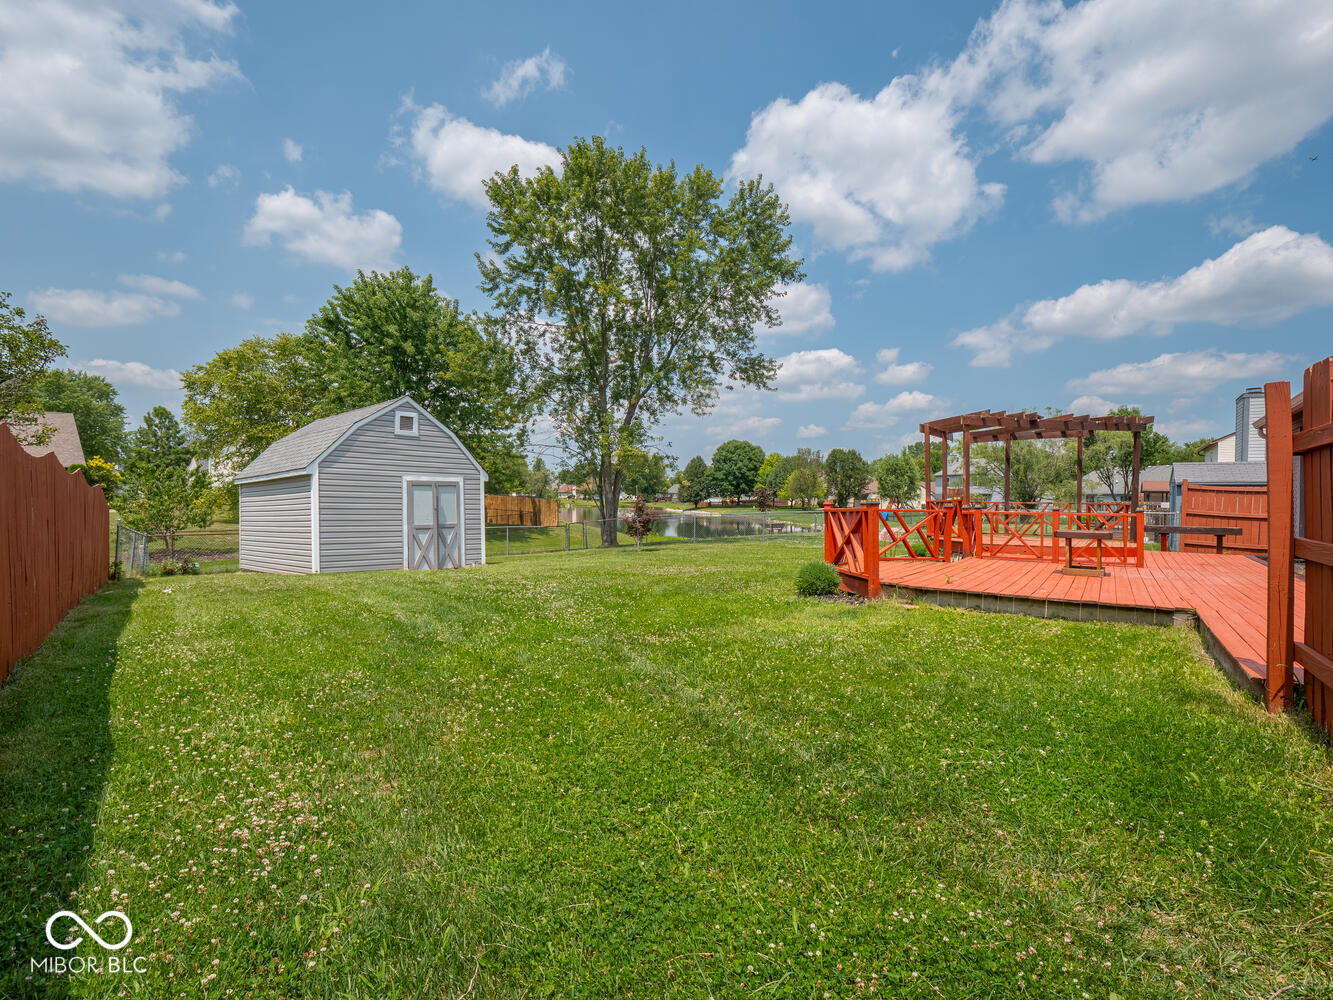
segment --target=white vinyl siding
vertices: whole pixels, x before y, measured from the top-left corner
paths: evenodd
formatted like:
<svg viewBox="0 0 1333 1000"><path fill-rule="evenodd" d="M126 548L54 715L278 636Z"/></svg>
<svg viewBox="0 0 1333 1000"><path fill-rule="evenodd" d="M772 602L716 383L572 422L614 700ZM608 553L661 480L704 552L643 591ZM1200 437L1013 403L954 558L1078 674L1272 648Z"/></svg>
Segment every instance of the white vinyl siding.
<svg viewBox="0 0 1333 1000"><path fill-rule="evenodd" d="M311 483L309 475L240 485L240 569L284 573L311 573L312 540L311 527Z"/></svg>
<svg viewBox="0 0 1333 1000"><path fill-rule="evenodd" d="M394 433L400 407L382 413L356 429L320 459L318 478L320 572L401 569L404 564L404 476L460 476L463 480L464 561L470 564L483 562L482 480L479 471L453 439L426 416L417 417L418 436L406 436Z"/></svg>

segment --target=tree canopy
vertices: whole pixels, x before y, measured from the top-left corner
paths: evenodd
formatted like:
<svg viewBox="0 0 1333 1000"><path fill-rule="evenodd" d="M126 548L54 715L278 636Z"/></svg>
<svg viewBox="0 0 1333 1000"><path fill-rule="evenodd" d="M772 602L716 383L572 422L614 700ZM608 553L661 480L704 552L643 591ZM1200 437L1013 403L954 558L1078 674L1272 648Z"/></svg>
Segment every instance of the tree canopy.
<svg viewBox="0 0 1333 1000"><path fill-rule="evenodd" d="M832 449L824 460L825 474L829 491L834 497L835 506L843 507L860 501L866 493L871 475L870 467L856 449Z"/></svg>
<svg viewBox="0 0 1333 1000"><path fill-rule="evenodd" d="M686 465L681 476L681 489L679 495L680 500L687 502L696 507L711 495L709 479L709 466L701 456L694 456Z"/></svg>
<svg viewBox="0 0 1333 1000"><path fill-rule="evenodd" d="M615 517L625 472L616 458L627 447L642 447L650 431L667 414L689 410L701 416L713 407L722 384L769 387L776 364L756 349L754 328L779 323L776 295L803 278L799 261L789 255L788 214L771 187L745 180L723 201L723 180L700 165L682 175L673 164L653 166L644 150L632 155L595 138L573 140L561 154L559 170L546 167L526 178L515 167L486 181L490 256L477 255L481 289L494 301L498 324L518 350L538 398L569 445L595 467L602 518ZM617 544L614 522L604 520L604 544Z"/></svg>
<svg viewBox="0 0 1333 1000"><path fill-rule="evenodd" d="M66 354L66 347L50 333L46 320L41 314L36 314L29 320L22 308L10 304L10 292L0 292L0 422L19 423L33 423L42 411L37 390L38 378L55 359ZM23 433L25 441L30 442L42 439L44 431Z"/></svg>
<svg viewBox="0 0 1333 1000"><path fill-rule="evenodd" d="M34 390L37 404L43 411L73 413L84 453L89 460L97 456L113 464L120 461L126 440L125 407L119 402L117 389L105 377L69 369L50 369L35 379Z"/></svg>
<svg viewBox="0 0 1333 1000"><path fill-rule="evenodd" d="M877 483L879 497L896 507L914 506L917 502L922 481L921 473L915 461L905 450L895 455L888 455L880 458L871 463L871 472Z"/></svg>
<svg viewBox="0 0 1333 1000"><path fill-rule="evenodd" d="M754 489L758 474L765 458L762 448L749 442L733 439L718 446L714 453L709 478L710 488L720 496L738 498L749 495Z"/></svg>

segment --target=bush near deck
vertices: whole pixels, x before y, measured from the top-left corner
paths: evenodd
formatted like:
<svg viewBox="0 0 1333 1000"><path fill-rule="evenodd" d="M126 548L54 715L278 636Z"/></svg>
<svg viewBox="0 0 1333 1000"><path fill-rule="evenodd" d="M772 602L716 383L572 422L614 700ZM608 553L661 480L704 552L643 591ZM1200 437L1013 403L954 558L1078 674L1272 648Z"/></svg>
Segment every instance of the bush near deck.
<svg viewBox="0 0 1333 1000"><path fill-rule="evenodd" d="M1297 717L1270 717L1229 687L1188 630L1048 621L874 602L860 606L800 599L792 590L794 570L819 553L817 540L773 540L516 559L465 571L292 578L241 574L116 583L84 602L0 692L0 899L4 996L372 997L627 996L1185 997L1312 996L1332 978L1333 774L1329 752ZM46 917L59 908L129 913L149 973L117 979L28 977L28 956L54 954L41 937Z"/></svg>

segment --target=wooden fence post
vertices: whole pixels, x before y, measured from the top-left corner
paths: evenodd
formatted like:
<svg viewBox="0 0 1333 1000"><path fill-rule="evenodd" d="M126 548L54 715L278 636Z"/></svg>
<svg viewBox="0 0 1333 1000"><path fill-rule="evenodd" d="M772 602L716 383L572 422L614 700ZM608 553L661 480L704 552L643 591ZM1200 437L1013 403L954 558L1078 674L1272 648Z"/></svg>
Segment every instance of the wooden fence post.
<svg viewBox="0 0 1333 1000"><path fill-rule="evenodd" d="M1291 397L1289 382L1273 382L1265 384L1266 446L1268 507L1268 589L1266 667L1266 706L1270 714L1291 707L1294 691L1293 641L1294 587L1293 530L1293 463Z"/></svg>
<svg viewBox="0 0 1333 1000"><path fill-rule="evenodd" d="M877 502L863 502L862 509L861 536L862 536L863 570L866 575L866 598L871 599L880 597L882 588L879 570L880 557L879 534L879 506Z"/></svg>

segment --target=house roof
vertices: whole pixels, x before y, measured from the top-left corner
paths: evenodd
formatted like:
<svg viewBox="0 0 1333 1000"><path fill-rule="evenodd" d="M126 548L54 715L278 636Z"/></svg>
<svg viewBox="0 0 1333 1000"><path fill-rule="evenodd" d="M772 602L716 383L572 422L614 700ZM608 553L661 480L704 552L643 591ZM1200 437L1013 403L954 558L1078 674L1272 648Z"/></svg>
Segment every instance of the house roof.
<svg viewBox="0 0 1333 1000"><path fill-rule="evenodd" d="M457 438L408 395L384 402L355 409L313 421L273 443L236 475L237 483L289 474L294 475L303 474L359 423L396 406L409 403L452 437ZM459 440L458 445L465 455L480 470L484 481L487 473Z"/></svg>
<svg viewBox="0 0 1333 1000"><path fill-rule="evenodd" d="M1225 485L1263 485L1267 483L1267 466L1265 461L1250 461L1248 462L1206 462L1176 463L1172 468L1172 479L1175 484L1187 479L1191 484Z"/></svg>
<svg viewBox="0 0 1333 1000"><path fill-rule="evenodd" d="M44 443L21 445L27 453L36 457L53 452L61 465L67 467L78 464L83 464L86 460L74 415L67 412L45 412L37 422L16 422L9 426L19 440L43 428L50 428L52 433Z"/></svg>
<svg viewBox="0 0 1333 1000"><path fill-rule="evenodd" d="M1206 443L1203 447L1205 449L1229 438L1235 438L1236 434L1234 431L1221 436Z"/></svg>

